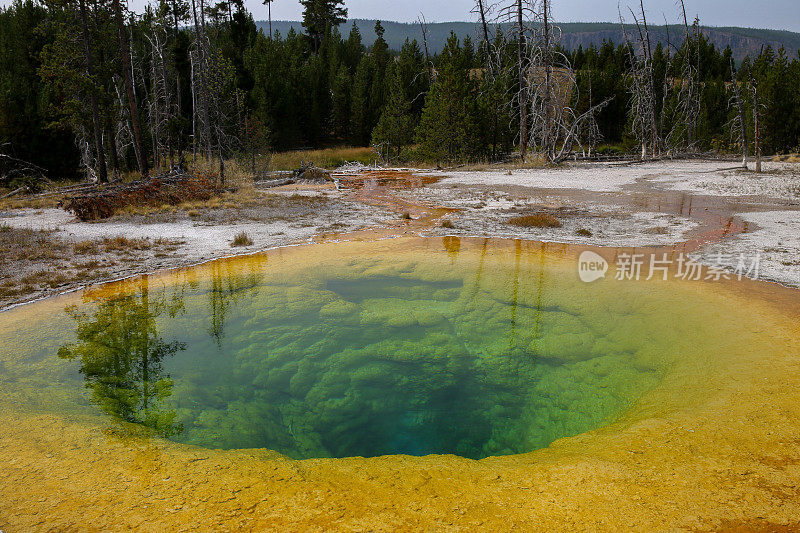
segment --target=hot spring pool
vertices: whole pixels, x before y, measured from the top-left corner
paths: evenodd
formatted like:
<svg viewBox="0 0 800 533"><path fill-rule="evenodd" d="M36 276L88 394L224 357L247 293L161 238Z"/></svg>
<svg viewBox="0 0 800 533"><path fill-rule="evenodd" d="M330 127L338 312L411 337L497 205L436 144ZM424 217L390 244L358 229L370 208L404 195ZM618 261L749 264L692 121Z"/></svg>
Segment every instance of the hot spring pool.
<svg viewBox="0 0 800 533"><path fill-rule="evenodd" d="M613 277L587 284L577 278L577 249L557 244L449 238L319 244L278 250L114 283L12 309L0 314L0 529L182 529L328 530L447 529L454 523L475 530L562 529L567 524L635 530L749 528L754 523L730 521L732 516L761 517L758 525L793 524L800 512L797 466L800 462L800 299L797 291L751 281L615 281ZM618 250L597 250L613 261Z"/></svg>
<svg viewBox="0 0 800 533"><path fill-rule="evenodd" d="M602 281L587 285L579 280L573 256L563 247L521 242L462 241L451 236L442 240L390 241L350 248L344 245L278 250L266 254L220 261L187 270L129 280L0 314L0 344L8 348L0 360L6 407L58 412L79 410L104 415L105 422L122 434L163 437L177 442L215 449L266 448L295 459L358 456L452 454L474 459L529 452L561 439L607 425L623 416L681 360L700 365L716 357L727 340L718 325L722 311L694 300L692 284Z"/></svg>

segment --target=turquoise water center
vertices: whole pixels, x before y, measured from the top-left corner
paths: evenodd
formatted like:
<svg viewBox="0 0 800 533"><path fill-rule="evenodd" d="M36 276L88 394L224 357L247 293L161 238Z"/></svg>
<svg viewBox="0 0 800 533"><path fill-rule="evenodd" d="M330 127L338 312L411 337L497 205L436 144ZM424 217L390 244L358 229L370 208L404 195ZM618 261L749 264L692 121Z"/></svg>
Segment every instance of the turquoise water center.
<svg viewBox="0 0 800 533"><path fill-rule="evenodd" d="M92 417L115 432L219 449L268 448L295 459L357 456L451 454L474 458L529 452L618 420L648 391L659 385L680 352L696 362L708 356L715 312L692 304L691 287L666 283L599 281L590 285L579 281L574 254L566 248L545 244L448 238L315 245L286 249L128 280L0 313L0 342L8 349L0 356L1 384L0 407Z"/></svg>

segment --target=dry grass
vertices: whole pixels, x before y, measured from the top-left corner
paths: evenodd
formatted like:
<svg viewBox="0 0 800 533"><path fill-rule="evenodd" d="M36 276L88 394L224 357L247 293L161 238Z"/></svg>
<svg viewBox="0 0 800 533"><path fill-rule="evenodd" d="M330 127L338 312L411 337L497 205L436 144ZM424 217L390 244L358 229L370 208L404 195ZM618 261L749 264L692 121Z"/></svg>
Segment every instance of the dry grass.
<svg viewBox="0 0 800 533"><path fill-rule="evenodd" d="M557 228L562 226L561 222L558 219L551 215L546 213L538 213L533 215L528 215L511 218L508 223L515 226L522 227L551 228Z"/></svg>
<svg viewBox="0 0 800 533"><path fill-rule="evenodd" d="M576 230L576 233L578 236L589 237L593 236L593 234L590 230L583 228Z"/></svg>
<svg viewBox="0 0 800 533"><path fill-rule="evenodd" d="M547 161L543 158L535 156L529 156L525 162L515 161L504 163L494 163L487 161L470 163L458 167L459 170L468 171L492 171L505 170L510 171L528 169L537 169L546 168L548 165ZM423 164L419 166L425 166Z"/></svg>
<svg viewBox="0 0 800 533"><path fill-rule="evenodd" d="M784 155L778 155L773 157L773 161L777 162L800 163L800 154L786 154Z"/></svg>
<svg viewBox="0 0 800 533"><path fill-rule="evenodd" d="M65 197L60 194L55 194L45 197L34 197L23 194L19 194L10 198L0 200L0 210L17 209L36 209L53 208L58 207L59 202ZM50 186L41 192L46 192L54 187L64 187L85 184L85 182L70 180L66 181L60 181L53 186ZM12 190L5 188L0 188L0 197Z"/></svg>
<svg viewBox="0 0 800 533"><path fill-rule="evenodd" d="M0 228L0 307L27 299L35 295L45 295L53 291L81 285L109 277L117 272L140 268L143 260L154 255L165 257L175 252L184 241L165 239L150 240L121 237L109 237L101 239L71 242L59 238L55 232L13 228L3 224Z"/></svg>
<svg viewBox="0 0 800 533"><path fill-rule="evenodd" d="M235 236L233 241L231 243L231 247L245 247L253 245L252 239L248 236L246 232L241 232Z"/></svg>
<svg viewBox="0 0 800 533"><path fill-rule="evenodd" d="M80 241L73 244L73 250L76 255L92 255L98 253L98 246L96 241L87 240L85 241Z"/></svg>
<svg viewBox="0 0 800 533"><path fill-rule="evenodd" d="M15 261L24 260L50 260L62 257L69 248L67 244L53 237L54 232L50 231L13 228L4 224L0 229L0 265L10 264Z"/></svg>
<svg viewBox="0 0 800 533"><path fill-rule="evenodd" d="M271 171L289 171L299 169L303 163L311 163L318 167L328 169L336 168L348 162L357 162L365 164L374 164L377 158L372 148L366 147L346 147L278 152L263 156L256 156L254 173L252 161L247 158L226 160L224 165L225 171L225 187L239 187L252 183L264 170ZM189 167L194 171L203 174L219 176L219 161L199 158L190 162Z"/></svg>
<svg viewBox="0 0 800 533"><path fill-rule="evenodd" d="M192 201L173 206L146 207L130 206L116 214L112 220L133 222L143 224L162 222L173 222L187 219L196 222L219 223L233 223L239 221L273 222L278 221L297 221L305 217L317 215L322 210L330 207L333 200L323 195L275 194L256 189L250 183L233 191L229 191L205 201Z"/></svg>
<svg viewBox="0 0 800 533"><path fill-rule="evenodd" d="M669 228L662 226L656 226L658 227L653 227L645 229L644 233L656 235L664 235L669 233Z"/></svg>
<svg viewBox="0 0 800 533"><path fill-rule="evenodd" d="M63 195L52 195L54 196L42 197L38 197L18 196L1 200L0 201L0 210L23 209L37 209L54 208L58 207L59 202L63 199Z"/></svg>
<svg viewBox="0 0 800 533"><path fill-rule="evenodd" d="M451 229L455 228L454 224L453 223L450 219L443 219L441 223L441 228Z"/></svg>
<svg viewBox="0 0 800 533"><path fill-rule="evenodd" d="M337 147L317 150L282 152L272 154L269 166L270 170L278 171L285 170L293 170L299 168L303 162L311 162L317 167L329 169L336 168L348 162L359 162L365 164L374 164L377 158L372 148L364 147Z"/></svg>

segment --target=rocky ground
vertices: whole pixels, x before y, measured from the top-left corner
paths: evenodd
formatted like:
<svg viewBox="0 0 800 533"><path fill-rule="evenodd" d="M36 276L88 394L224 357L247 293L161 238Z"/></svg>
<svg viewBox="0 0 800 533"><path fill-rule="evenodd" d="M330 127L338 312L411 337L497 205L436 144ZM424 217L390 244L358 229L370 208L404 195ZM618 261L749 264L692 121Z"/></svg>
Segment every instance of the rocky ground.
<svg viewBox="0 0 800 533"><path fill-rule="evenodd" d="M734 164L717 161L672 161L643 164L575 164L559 168L482 171L415 171L411 180L408 172L367 173L348 182L348 188L314 185L294 185L263 191L251 190L202 203L156 209L127 210L103 222L86 223L55 207L16 209L7 205L0 208L0 244L3 248L3 272L0 276L0 308L94 283L152 271L190 265L221 257L308 242L320 237L375 230L385 237L395 234L453 235L513 238L619 248L672 247L690 252L697 260L734 269L742 254L760 259L758 277L800 288L800 164L768 162L762 175L731 168ZM545 215L543 225L514 224L515 218ZM233 238L245 231L252 245L232 248Z"/></svg>

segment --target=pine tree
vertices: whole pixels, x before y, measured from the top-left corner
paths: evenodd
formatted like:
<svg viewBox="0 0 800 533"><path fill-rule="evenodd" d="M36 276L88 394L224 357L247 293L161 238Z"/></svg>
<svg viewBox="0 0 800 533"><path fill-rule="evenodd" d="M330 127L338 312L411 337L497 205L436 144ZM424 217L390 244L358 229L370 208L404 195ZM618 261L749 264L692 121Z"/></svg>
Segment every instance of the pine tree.
<svg viewBox="0 0 800 533"><path fill-rule="evenodd" d="M423 54L416 40L410 41L407 38L397 58L397 72L400 77L401 84L405 92L406 97L411 104L411 113L415 121L418 121L421 115L425 100L425 95L429 88L429 79L426 73L426 68Z"/></svg>
<svg viewBox="0 0 800 533"><path fill-rule="evenodd" d="M312 42L314 51L318 51L321 44L322 40L329 28L336 26L346 21L347 17L347 9L343 7L344 0L299 0L304 9L302 24Z"/></svg>
<svg viewBox="0 0 800 533"><path fill-rule="evenodd" d="M413 138L413 121L411 113L411 105L406 96L400 73L394 64L390 64L387 73L387 77L389 93L386 105L372 136L372 144L377 145L386 145L387 149L388 159L392 157L399 158L402 148L410 144Z"/></svg>
<svg viewBox="0 0 800 533"><path fill-rule="evenodd" d="M334 137L338 139L345 139L349 133L351 105L350 95L352 80L349 70L343 62L338 69L332 83L331 90L331 129Z"/></svg>
<svg viewBox="0 0 800 533"><path fill-rule="evenodd" d="M49 171L51 177L75 178L79 161L71 130L66 124L50 124L48 108L55 97L63 98L55 86L52 79L40 74L43 48L52 43L55 37L53 31L32 31L50 19L53 25L58 18L56 13L49 13L45 4L35 3L29 0L17 0L0 11L0 152L22 160L33 162ZM0 176L13 176L7 167L0 160ZM79 58L72 54L80 52L73 47L66 59ZM60 69L65 69L69 63L59 62ZM54 76L64 72L53 69Z"/></svg>
<svg viewBox="0 0 800 533"><path fill-rule="evenodd" d="M371 56L367 55L363 57L356 70L353 81L351 101L350 140L353 145L362 146L369 141L372 128L370 115L371 111L371 88L373 83L375 67Z"/></svg>
<svg viewBox="0 0 800 533"><path fill-rule="evenodd" d="M424 155L438 161L466 159L474 158L481 150L476 119L476 97L472 81L469 76L470 69L457 37L452 33L441 56L437 79L427 97L421 120L417 132L417 139Z"/></svg>
<svg viewBox="0 0 800 533"><path fill-rule="evenodd" d="M354 73L358 66L364 53L364 47L362 43L362 36L358 26L354 21L353 23L348 38L343 47L343 59L352 75Z"/></svg>

